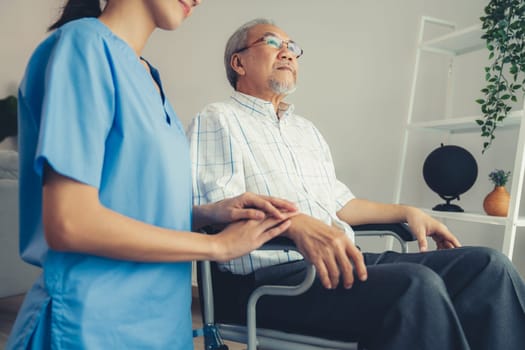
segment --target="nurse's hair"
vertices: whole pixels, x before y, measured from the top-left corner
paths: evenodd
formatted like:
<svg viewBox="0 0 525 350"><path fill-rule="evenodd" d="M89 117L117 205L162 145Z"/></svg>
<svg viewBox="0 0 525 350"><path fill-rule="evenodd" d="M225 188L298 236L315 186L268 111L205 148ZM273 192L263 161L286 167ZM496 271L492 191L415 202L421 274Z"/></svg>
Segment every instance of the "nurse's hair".
<svg viewBox="0 0 525 350"><path fill-rule="evenodd" d="M60 27L66 23L74 20L86 17L98 17L101 13L101 8L99 0L68 0L62 9L62 13L59 19L48 28L49 31L56 29Z"/></svg>
<svg viewBox="0 0 525 350"><path fill-rule="evenodd" d="M236 72L231 66L231 57L236 53L237 53L248 45L247 41L248 35L249 30L256 25L265 24L275 25L275 23L271 20L263 18L258 18L248 22L244 24L240 27L232 34L227 42L225 49L224 56L224 63L227 77L230 84L236 90L236 86L238 77Z"/></svg>

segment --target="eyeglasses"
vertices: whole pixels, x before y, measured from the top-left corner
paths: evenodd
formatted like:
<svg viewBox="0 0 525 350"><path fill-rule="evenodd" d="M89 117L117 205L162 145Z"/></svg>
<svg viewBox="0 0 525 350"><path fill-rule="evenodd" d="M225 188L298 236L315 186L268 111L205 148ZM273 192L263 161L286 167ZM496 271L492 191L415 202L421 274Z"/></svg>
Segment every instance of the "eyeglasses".
<svg viewBox="0 0 525 350"><path fill-rule="evenodd" d="M238 53L246 50L260 43L263 43L269 46L279 50L286 44L288 50L293 53L297 59L303 54L303 49L295 42L291 40L284 40L277 36L272 34L267 34L252 43L236 51Z"/></svg>

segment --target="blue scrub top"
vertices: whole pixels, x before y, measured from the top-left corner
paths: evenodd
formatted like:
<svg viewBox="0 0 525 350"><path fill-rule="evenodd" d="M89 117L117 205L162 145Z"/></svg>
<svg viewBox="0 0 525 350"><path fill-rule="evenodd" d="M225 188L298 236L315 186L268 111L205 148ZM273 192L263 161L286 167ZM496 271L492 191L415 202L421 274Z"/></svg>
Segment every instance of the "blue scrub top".
<svg viewBox="0 0 525 350"><path fill-rule="evenodd" d="M133 50L96 18L85 18L68 23L51 34L36 50L31 58L19 91L20 171L20 248L23 259L44 269L43 275L26 297L8 343L7 349L41 349L192 349L191 320L191 263L144 263L114 260L89 255L57 252L49 249L45 242L42 225L42 181L43 165L47 162L60 174L97 188L103 205L126 216L161 227L187 231L191 230L191 172L188 145L183 128L163 93L159 94L151 80L153 76L161 87L159 73L152 67L152 76L146 71Z"/></svg>

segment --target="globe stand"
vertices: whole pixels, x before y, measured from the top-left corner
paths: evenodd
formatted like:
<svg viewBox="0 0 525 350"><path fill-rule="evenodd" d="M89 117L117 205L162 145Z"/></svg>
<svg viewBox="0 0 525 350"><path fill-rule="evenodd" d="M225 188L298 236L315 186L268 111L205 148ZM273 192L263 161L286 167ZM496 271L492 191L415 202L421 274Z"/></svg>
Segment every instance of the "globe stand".
<svg viewBox="0 0 525 350"><path fill-rule="evenodd" d="M464 211L460 206L453 204L450 203L450 201L455 199L459 200L459 196L455 197L446 196L440 195L440 197L444 199L446 203L439 204L433 207L432 210L438 211L457 212L464 212Z"/></svg>

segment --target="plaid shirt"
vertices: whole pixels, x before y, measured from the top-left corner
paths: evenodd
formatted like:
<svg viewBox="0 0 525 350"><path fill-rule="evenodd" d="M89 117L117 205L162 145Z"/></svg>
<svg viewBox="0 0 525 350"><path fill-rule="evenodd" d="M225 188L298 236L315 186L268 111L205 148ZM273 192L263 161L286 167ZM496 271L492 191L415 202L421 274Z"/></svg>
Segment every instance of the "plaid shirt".
<svg viewBox="0 0 525 350"><path fill-rule="evenodd" d="M283 198L295 203L301 212L316 218L330 225L336 225L345 231L353 241L353 232L348 224L338 219L336 212L355 197L347 187L336 179L335 170L328 145L312 123L303 118L293 114L294 106L281 103L278 119L272 103L237 92L235 92L228 101L207 105L200 114L194 118L188 130L191 147L194 199L196 205L204 204L239 195L246 191ZM256 251L242 257L220 265L221 268L237 274L248 274L260 268L303 258L299 253L279 251Z"/></svg>

